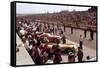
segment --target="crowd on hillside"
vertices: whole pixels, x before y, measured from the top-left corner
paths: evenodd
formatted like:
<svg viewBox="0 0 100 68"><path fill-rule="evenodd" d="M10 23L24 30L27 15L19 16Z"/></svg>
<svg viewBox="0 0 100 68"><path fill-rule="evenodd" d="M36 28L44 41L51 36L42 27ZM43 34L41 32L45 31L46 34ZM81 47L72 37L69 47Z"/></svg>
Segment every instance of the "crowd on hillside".
<svg viewBox="0 0 100 68"><path fill-rule="evenodd" d="M26 18L34 20L41 20L45 22L46 21L48 23L52 22L50 23L61 24L66 26L71 25L69 26L74 26L78 27L91 25L92 26L96 26L97 22L96 24L97 12L97 11L92 9L92 7L90 10L84 11L74 11L70 12L65 10L65 11L58 12L52 13L37 14L33 14L33 15L26 16ZM90 11L91 10L93 11Z"/></svg>

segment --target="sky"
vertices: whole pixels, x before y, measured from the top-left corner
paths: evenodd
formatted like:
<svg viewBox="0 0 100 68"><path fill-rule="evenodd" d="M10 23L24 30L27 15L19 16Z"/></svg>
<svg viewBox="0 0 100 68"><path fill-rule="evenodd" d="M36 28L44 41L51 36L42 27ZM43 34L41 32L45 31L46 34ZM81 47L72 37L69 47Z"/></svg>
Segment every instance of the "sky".
<svg viewBox="0 0 100 68"><path fill-rule="evenodd" d="M91 7L87 7L73 6L68 6L56 5L52 5L42 4L38 4L24 3L17 3L16 6L16 13L19 14L36 14L41 13L45 13L49 12L47 13L59 12L64 10L73 11L73 10L78 11L84 11L89 9Z"/></svg>

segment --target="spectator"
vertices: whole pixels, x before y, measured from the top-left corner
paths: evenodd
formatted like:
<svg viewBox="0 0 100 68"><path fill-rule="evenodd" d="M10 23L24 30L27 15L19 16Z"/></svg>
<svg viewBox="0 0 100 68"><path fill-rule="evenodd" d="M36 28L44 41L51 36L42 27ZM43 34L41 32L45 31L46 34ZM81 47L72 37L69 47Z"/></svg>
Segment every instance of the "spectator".
<svg viewBox="0 0 100 68"><path fill-rule="evenodd" d="M86 38L87 32L86 28L84 31L84 38Z"/></svg>
<svg viewBox="0 0 100 68"><path fill-rule="evenodd" d="M60 45L56 45L56 47L54 51L54 63L57 64L61 62L62 60L61 54L61 50L59 46Z"/></svg>
<svg viewBox="0 0 100 68"><path fill-rule="evenodd" d="M90 36L92 41L94 38L93 37L94 33L91 29L90 32Z"/></svg>
<svg viewBox="0 0 100 68"><path fill-rule="evenodd" d="M81 48L79 46L78 48L78 53L77 54L78 58L78 62L82 62L83 58L83 52Z"/></svg>
<svg viewBox="0 0 100 68"><path fill-rule="evenodd" d="M80 37L79 42L79 46L82 50L83 48L83 39L81 34Z"/></svg>
<svg viewBox="0 0 100 68"><path fill-rule="evenodd" d="M71 27L71 34L73 34L73 27Z"/></svg>
<svg viewBox="0 0 100 68"><path fill-rule="evenodd" d="M64 34L62 37L62 43L65 44L66 42L66 38Z"/></svg>

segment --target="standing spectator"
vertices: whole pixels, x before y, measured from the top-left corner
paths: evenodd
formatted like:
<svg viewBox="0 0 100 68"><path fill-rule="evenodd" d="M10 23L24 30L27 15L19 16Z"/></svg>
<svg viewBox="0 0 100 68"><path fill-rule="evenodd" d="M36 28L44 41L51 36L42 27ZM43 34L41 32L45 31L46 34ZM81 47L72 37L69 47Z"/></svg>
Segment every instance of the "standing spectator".
<svg viewBox="0 0 100 68"><path fill-rule="evenodd" d="M61 54L61 50L58 44L57 44L55 49L54 52L54 63L57 64L61 62L62 60Z"/></svg>
<svg viewBox="0 0 100 68"><path fill-rule="evenodd" d="M71 27L71 34L73 34L73 27Z"/></svg>
<svg viewBox="0 0 100 68"><path fill-rule="evenodd" d="M34 46L33 45L32 49L31 49L29 54L30 54L33 60L34 61L35 61L37 56L36 47Z"/></svg>
<svg viewBox="0 0 100 68"><path fill-rule="evenodd" d="M90 30L90 36L92 41L94 39L93 36L94 35L93 30Z"/></svg>
<svg viewBox="0 0 100 68"><path fill-rule="evenodd" d="M78 62L82 62L83 58L83 52L81 48L79 46L78 48L78 53L77 54L78 58Z"/></svg>
<svg viewBox="0 0 100 68"><path fill-rule="evenodd" d="M86 38L87 30L85 28L84 33L84 38Z"/></svg>
<svg viewBox="0 0 100 68"><path fill-rule="evenodd" d="M19 32L19 36L22 38L25 34L26 32L23 27Z"/></svg>
<svg viewBox="0 0 100 68"><path fill-rule="evenodd" d="M63 31L64 30L60 29L60 35L63 35Z"/></svg>
<svg viewBox="0 0 100 68"><path fill-rule="evenodd" d="M62 37L62 43L65 44L66 42L66 38L64 34Z"/></svg>
<svg viewBox="0 0 100 68"><path fill-rule="evenodd" d="M30 50L29 45L29 41L30 40L26 39L25 44L26 45L24 45L27 51L29 52Z"/></svg>
<svg viewBox="0 0 100 68"><path fill-rule="evenodd" d="M48 48L47 45L48 47L47 43L42 42L39 47L39 52L40 50L39 54L41 62L41 64L45 64L45 63L47 60L48 55L47 52Z"/></svg>
<svg viewBox="0 0 100 68"><path fill-rule="evenodd" d="M80 35L79 42L79 46L82 50L83 48L83 40L82 35Z"/></svg>
<svg viewBox="0 0 100 68"><path fill-rule="evenodd" d="M34 60L34 61L36 65L40 65L41 64L40 51L39 47L41 43L41 41L39 40L37 40L36 49L36 56Z"/></svg>

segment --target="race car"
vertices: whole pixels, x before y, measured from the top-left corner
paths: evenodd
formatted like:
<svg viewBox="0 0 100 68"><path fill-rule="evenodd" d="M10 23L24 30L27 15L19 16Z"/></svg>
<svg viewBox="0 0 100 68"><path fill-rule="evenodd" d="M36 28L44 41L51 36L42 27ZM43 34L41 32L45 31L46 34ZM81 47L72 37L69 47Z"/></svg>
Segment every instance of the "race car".
<svg viewBox="0 0 100 68"><path fill-rule="evenodd" d="M43 38L41 39L46 38L48 39L50 43L58 43L59 42L60 44L61 36L53 35L52 35L48 33L44 33L40 35L40 38Z"/></svg>

